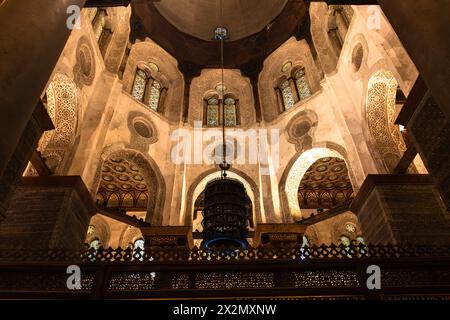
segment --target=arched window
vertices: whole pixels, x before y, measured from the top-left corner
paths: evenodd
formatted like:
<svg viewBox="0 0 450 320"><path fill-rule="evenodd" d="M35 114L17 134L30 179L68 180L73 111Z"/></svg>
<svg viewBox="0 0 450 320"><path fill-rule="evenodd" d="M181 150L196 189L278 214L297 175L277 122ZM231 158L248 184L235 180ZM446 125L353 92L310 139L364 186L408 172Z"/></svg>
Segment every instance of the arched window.
<svg viewBox="0 0 450 320"><path fill-rule="evenodd" d="M368 85L366 101L366 118L370 136L373 140L373 147L370 151L375 152L376 159L380 159L379 165L381 170L385 170L392 173L401 158L402 154L407 150L406 145L399 127L395 123L395 116L398 111L397 102L401 102L402 97L398 91L398 83L391 71L382 70L375 73L370 79Z"/></svg>
<svg viewBox="0 0 450 320"><path fill-rule="evenodd" d="M239 123L238 100L233 97L229 95L226 95L223 100L223 101L216 96L205 99L205 103L204 122L203 120L204 126L211 127L217 127L222 125L222 111L224 114L224 118L225 126L229 127L233 127L240 124Z"/></svg>
<svg viewBox="0 0 450 320"><path fill-rule="evenodd" d="M237 115L236 104L236 100L230 97L224 100L224 102L225 126L230 127L236 126L237 124Z"/></svg>
<svg viewBox="0 0 450 320"><path fill-rule="evenodd" d="M328 34L336 50L338 55L340 55L348 30L351 21L353 16L353 10L350 5L331 5L329 8Z"/></svg>
<svg viewBox="0 0 450 320"><path fill-rule="evenodd" d="M54 130L44 132L39 142L38 149L44 159L47 166L53 174L64 174L71 159L67 157L75 143L77 133L78 121L78 111L77 88L73 80L63 74L57 73L48 87L46 93L46 101L45 105L48 113L55 127Z"/></svg>
<svg viewBox="0 0 450 320"><path fill-rule="evenodd" d="M340 244L344 245L346 247L350 246L351 242L349 238L346 236L341 236L340 239Z"/></svg>
<svg viewBox="0 0 450 320"><path fill-rule="evenodd" d="M145 247L145 243L144 239L140 238L136 240L135 240L133 244L133 260L135 255L141 257L137 260L142 261L143 261L144 251Z"/></svg>
<svg viewBox="0 0 450 320"><path fill-rule="evenodd" d="M359 244L365 245L365 241L363 237L362 236L358 236L357 238L356 236L356 242L359 246Z"/></svg>
<svg viewBox="0 0 450 320"><path fill-rule="evenodd" d="M110 25L110 21L108 15L107 10L102 8L97 8L91 12L91 18L94 34L96 38L101 52L103 57L105 56L107 48L111 40L112 36L112 31Z"/></svg>
<svg viewBox="0 0 450 320"><path fill-rule="evenodd" d="M305 67L295 68L294 70L289 78L284 78L280 83L278 89L283 106L283 111L289 110L291 108L299 101L304 100L308 98L312 95L312 91L309 84L306 73Z"/></svg>
<svg viewBox="0 0 450 320"><path fill-rule="evenodd" d="M289 80L286 80L281 83L280 88L281 91L284 108L284 110L288 110L293 107L295 103L292 88Z"/></svg>
<svg viewBox="0 0 450 320"><path fill-rule="evenodd" d="M310 87L308 81L306 77L306 73L305 68L300 68L294 73L294 77L296 85L297 92L299 97L299 100L303 100L311 96L312 95Z"/></svg>
<svg viewBox="0 0 450 320"><path fill-rule="evenodd" d="M206 101L206 126L210 127L214 127L219 126L219 100L216 98L211 98Z"/></svg>
<svg viewBox="0 0 450 320"><path fill-rule="evenodd" d="M152 83L150 91L150 95L149 102L148 104L151 109L157 112L158 110L159 103L160 99L160 95L161 85L158 81L154 80Z"/></svg>
<svg viewBox="0 0 450 320"><path fill-rule="evenodd" d="M137 69L133 86L132 91L132 96L136 99L142 102L143 102L144 99L147 82L148 77L145 71L141 69Z"/></svg>
<svg viewBox="0 0 450 320"><path fill-rule="evenodd" d="M147 105L148 107L156 112L160 112L160 106L162 86L160 82L154 79L143 69L137 68L135 78L133 85L131 95L137 100Z"/></svg>
<svg viewBox="0 0 450 320"><path fill-rule="evenodd" d="M94 249L96 252L100 247L100 243L99 239L95 239L93 240L89 243L89 247L90 249Z"/></svg>

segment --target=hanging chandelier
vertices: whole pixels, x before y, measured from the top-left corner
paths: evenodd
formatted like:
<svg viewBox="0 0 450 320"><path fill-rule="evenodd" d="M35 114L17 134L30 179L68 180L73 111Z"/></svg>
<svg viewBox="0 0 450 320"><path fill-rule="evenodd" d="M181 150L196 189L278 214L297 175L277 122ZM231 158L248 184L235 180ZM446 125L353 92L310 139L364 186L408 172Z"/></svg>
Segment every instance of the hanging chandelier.
<svg viewBox="0 0 450 320"><path fill-rule="evenodd" d="M225 113L224 108L222 108L222 161L219 165L221 172L221 177L208 183L205 188L204 195L203 226L203 239L202 246L207 249L228 249L247 248L248 244L246 239L248 235L249 209L247 205L249 199L244 186L240 181L228 178L227 173L231 166L226 159L226 152ZM222 85L224 85L224 42L228 37L228 30L224 27L217 27L214 31L214 39L220 42L221 64L221 71ZM220 95L223 104L225 91L221 90Z"/></svg>

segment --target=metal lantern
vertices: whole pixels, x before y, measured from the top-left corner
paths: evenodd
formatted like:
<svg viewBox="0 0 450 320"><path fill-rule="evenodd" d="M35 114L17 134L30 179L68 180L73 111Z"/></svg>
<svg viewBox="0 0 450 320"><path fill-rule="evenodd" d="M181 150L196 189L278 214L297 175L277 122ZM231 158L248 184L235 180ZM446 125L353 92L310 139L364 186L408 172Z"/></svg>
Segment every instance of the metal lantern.
<svg viewBox="0 0 450 320"><path fill-rule="evenodd" d="M204 194L203 229L203 239L202 246L208 249L231 248L247 248L248 244L246 240L248 233L248 222L249 218L248 197L245 189L242 183L236 180L228 178L221 178L212 181L207 184Z"/></svg>

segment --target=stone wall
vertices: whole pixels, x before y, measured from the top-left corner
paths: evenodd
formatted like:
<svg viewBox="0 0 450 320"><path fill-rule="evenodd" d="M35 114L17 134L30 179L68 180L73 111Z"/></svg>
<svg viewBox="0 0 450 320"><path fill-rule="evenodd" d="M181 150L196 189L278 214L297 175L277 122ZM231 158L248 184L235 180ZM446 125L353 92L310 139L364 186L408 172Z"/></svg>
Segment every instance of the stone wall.
<svg viewBox="0 0 450 320"><path fill-rule="evenodd" d="M31 251L42 249L59 249L76 250L82 248L88 229L90 219L95 210L92 200L83 182L80 177L73 176L55 177L25 177L17 188L13 196L4 221L0 225L0 245L2 249L26 249Z"/></svg>

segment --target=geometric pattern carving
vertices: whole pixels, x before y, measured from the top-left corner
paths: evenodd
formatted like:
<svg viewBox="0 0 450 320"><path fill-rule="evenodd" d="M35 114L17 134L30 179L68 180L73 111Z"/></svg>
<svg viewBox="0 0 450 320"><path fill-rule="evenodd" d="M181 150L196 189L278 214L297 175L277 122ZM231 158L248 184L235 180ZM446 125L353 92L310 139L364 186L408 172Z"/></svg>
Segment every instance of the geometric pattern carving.
<svg viewBox="0 0 450 320"><path fill-rule="evenodd" d="M396 96L398 84L391 72L387 71L379 71L370 79L369 84L366 107L366 113L369 131L375 142L375 146L381 157L387 169L392 172L402 155L407 150L398 126L394 124L396 112Z"/></svg>
<svg viewBox="0 0 450 320"><path fill-rule="evenodd" d="M151 109L157 112L160 98L160 92L161 86L159 82L155 81L153 81L151 87L150 92L150 99L148 105Z"/></svg>
<svg viewBox="0 0 450 320"><path fill-rule="evenodd" d="M299 96L299 100L303 100L307 98L312 94L306 77L306 73L305 68L301 68L296 71L294 75L297 91Z"/></svg>
<svg viewBox="0 0 450 320"><path fill-rule="evenodd" d="M143 101L145 92L147 75L146 74L144 70L138 69L136 73L135 79L132 91L132 96L136 99L140 101Z"/></svg>
<svg viewBox="0 0 450 320"><path fill-rule="evenodd" d="M93 15L92 22L93 31L96 39L99 41L106 24L107 16L108 15L106 10L104 9L95 9L91 14Z"/></svg>
<svg viewBox="0 0 450 320"><path fill-rule="evenodd" d="M77 100L76 87L74 82L66 76L62 74L56 74L49 86L46 93L47 101L46 105L48 113L55 127L54 130L44 132L39 144L38 150L42 153L43 157L50 169L54 172L57 168L63 159L65 154L72 145L75 137L77 122Z"/></svg>
<svg viewBox="0 0 450 320"><path fill-rule="evenodd" d="M287 110L288 110L294 106L295 102L291 86L290 85L290 81L286 80L281 85L281 93L282 93L284 109Z"/></svg>
<svg viewBox="0 0 450 320"><path fill-rule="evenodd" d="M141 102L146 105L151 109L156 112L160 111L160 107L161 93L163 88L160 82L154 79L151 75L151 70L146 66L143 67L145 69L137 68L131 94L135 99Z"/></svg>
<svg viewBox="0 0 450 320"><path fill-rule="evenodd" d="M312 92L306 75L306 71L304 67L295 67L291 72L290 78L283 77L284 79L280 82L278 90L280 94L283 105L284 111L288 110L294 106L298 102L306 99L312 95Z"/></svg>
<svg viewBox="0 0 450 320"><path fill-rule="evenodd" d="M225 120L225 126L230 127L236 126L237 123L236 100L232 98L227 98L223 101L225 102L224 108Z"/></svg>
<svg viewBox="0 0 450 320"><path fill-rule="evenodd" d="M302 178L298 191L298 200L301 208L310 209L322 208L327 209L350 203L354 196L353 191L345 161L341 159L333 157L326 157L318 160L309 168Z"/></svg>
<svg viewBox="0 0 450 320"><path fill-rule="evenodd" d="M207 116L206 114L207 122L207 126L210 127L214 127L219 126L219 100L215 98L210 98L212 99L208 99L207 106Z"/></svg>
<svg viewBox="0 0 450 320"><path fill-rule="evenodd" d="M220 99L216 94L204 100L204 126L211 127L217 127L222 125L224 119L226 127L234 127L240 124L239 115L238 100L233 97L229 94L223 96L223 99Z"/></svg>
<svg viewBox="0 0 450 320"><path fill-rule="evenodd" d="M300 184L303 179L303 177L310 167L319 159L329 157L333 157L343 159L340 153L334 150L327 148L318 148L320 147L310 149L302 153L295 161L290 170L286 179L285 187L285 191L289 208L289 212L293 219L298 219L302 218L301 210L299 205L298 192Z"/></svg>
<svg viewBox="0 0 450 320"><path fill-rule="evenodd" d="M94 261L99 263L110 262L122 262L133 261L137 263L148 263L189 261L189 263L204 263L210 265L214 263L225 263L243 261L247 262L268 260L275 261L294 261L298 263L300 259L307 260L343 260L367 258L378 258L389 259L393 261L397 258L431 258L435 257L444 258L450 258L450 247L446 246L426 245L421 246L409 245L371 245L354 241L347 245L323 244L319 246L314 245L308 246L297 245L293 247L286 248L262 247L256 248L250 247L244 250L205 250L195 246L190 251L183 247L147 247L143 250L135 249L130 246L125 249L121 248L101 248L94 250L87 247L83 250L78 251L52 250L32 250L20 249L0 251L0 262L37 261L77 261L81 262Z"/></svg>
<svg viewBox="0 0 450 320"><path fill-rule="evenodd" d="M140 254L134 255L132 247L125 250L100 249L69 256L62 252L43 250L41 260L11 260L14 264L7 263L0 266L0 290L6 295L35 298L37 294L60 298L151 298L183 298L186 289L199 296L218 297L228 296L247 298L258 296L267 296L277 299L315 299L324 300L349 299L426 300L449 299L450 269L449 248L426 247L366 246L361 244L357 246L325 246L310 248L275 249L267 248L222 252L201 251L195 248L191 251L176 248L149 250L139 258ZM80 265L83 274L80 293L67 289L65 269L55 265L54 261ZM367 290L365 273L360 272L360 267L369 264L382 265L381 288L375 297ZM49 261L39 266L19 263L19 261ZM28 250L29 257L38 257L37 252ZM302 260L301 252L305 252L306 265ZM192 268L192 263L196 264L197 268Z"/></svg>
<svg viewBox="0 0 450 320"><path fill-rule="evenodd" d="M129 211L138 211L147 210L148 200L149 195L147 185L142 174L141 173L139 167L131 161L118 157L110 157L103 163L100 186L97 193L97 200L100 205L109 207L120 208Z"/></svg>
<svg viewBox="0 0 450 320"><path fill-rule="evenodd" d="M292 271L291 276L294 282L294 286L298 288L313 287L348 287L359 286L359 282L356 271L344 270L328 270L324 271L318 270L313 271L293 272Z"/></svg>
<svg viewBox="0 0 450 320"><path fill-rule="evenodd" d="M137 273L124 273L112 274L110 282L107 291L137 290L151 290L155 288L154 278L155 278L154 273L139 272Z"/></svg>
<svg viewBox="0 0 450 320"><path fill-rule="evenodd" d="M274 275L273 273L257 272L233 272L229 273L211 272L203 272L195 275L195 284L197 289L226 289L249 288L271 288L275 286Z"/></svg>

